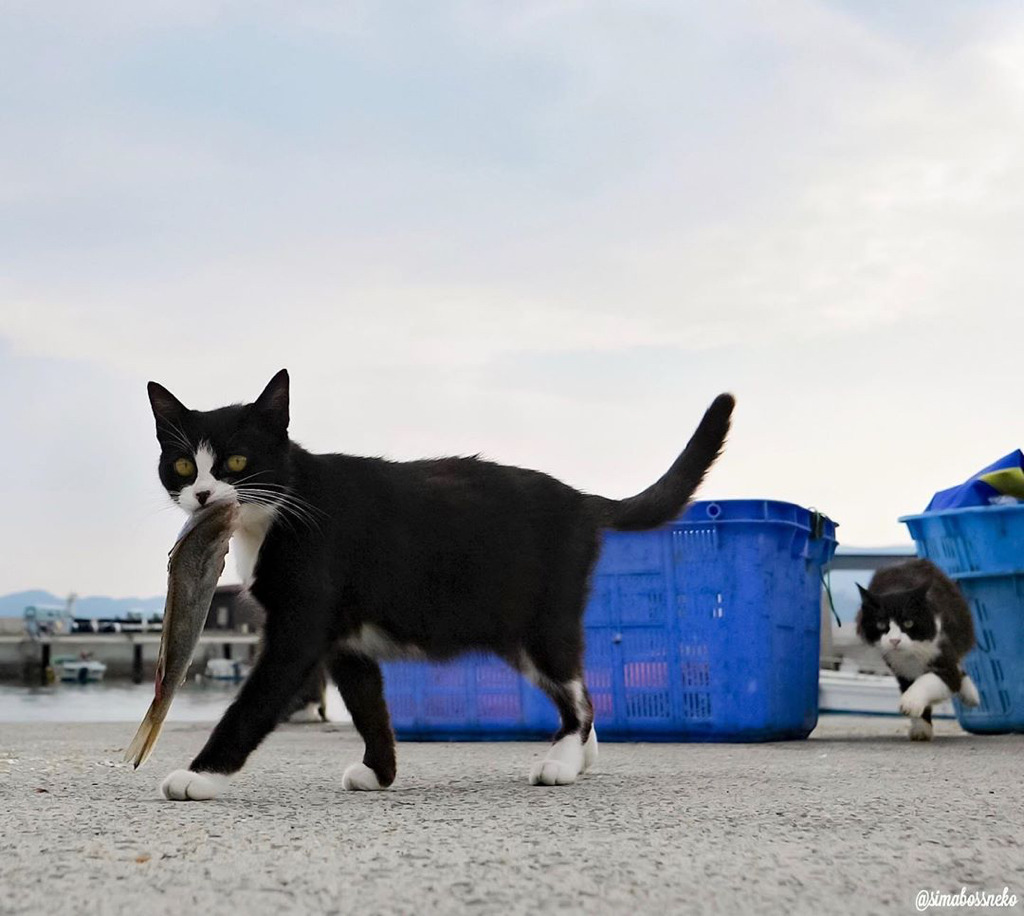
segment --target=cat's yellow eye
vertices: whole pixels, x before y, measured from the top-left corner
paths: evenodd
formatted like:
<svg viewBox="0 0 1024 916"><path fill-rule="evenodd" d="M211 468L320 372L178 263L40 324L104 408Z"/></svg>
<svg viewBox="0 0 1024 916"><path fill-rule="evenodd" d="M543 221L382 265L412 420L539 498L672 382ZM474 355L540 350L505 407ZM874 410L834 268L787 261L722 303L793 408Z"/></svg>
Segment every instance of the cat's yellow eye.
<svg viewBox="0 0 1024 916"><path fill-rule="evenodd" d="M227 460L226 465L229 471L236 473L242 471L246 467L247 461L246 456L240 455L232 455Z"/></svg>
<svg viewBox="0 0 1024 916"><path fill-rule="evenodd" d="M179 476L186 477L191 476L195 471L195 466L192 460L185 458L178 458L174 464L174 469Z"/></svg>

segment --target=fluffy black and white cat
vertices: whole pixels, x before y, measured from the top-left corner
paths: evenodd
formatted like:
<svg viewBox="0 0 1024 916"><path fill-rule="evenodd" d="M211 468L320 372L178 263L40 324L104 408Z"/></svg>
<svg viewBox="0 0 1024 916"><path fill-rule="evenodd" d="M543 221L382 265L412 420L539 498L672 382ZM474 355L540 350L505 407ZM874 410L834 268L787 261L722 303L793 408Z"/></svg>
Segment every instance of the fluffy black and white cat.
<svg viewBox="0 0 1024 916"><path fill-rule="evenodd" d="M542 688L558 707L562 724L547 757L530 771L530 784L569 785L597 759L592 706L584 683L582 615L602 529L641 530L662 525L679 514L723 448L735 402L730 395L720 395L709 408L688 445L661 479L634 497L619 501L582 493L541 472L460 457L400 463L341 454L313 455L289 439L289 377L282 369L254 403L204 411L189 410L165 388L151 381L148 389L160 445L159 477L172 498L188 513L219 501L238 501L242 515L232 544L241 577L266 611L265 645L252 673L188 770L173 771L161 785L165 797L178 800L215 798L276 723L316 666L325 663L365 744L364 758L346 769L341 782L347 790L379 790L391 785L396 775L395 748L377 660L401 657L449 659L472 649L494 652Z"/></svg>
<svg viewBox="0 0 1024 916"><path fill-rule="evenodd" d="M932 706L956 695L968 706L976 706L980 702L977 688L961 667L962 660L975 644L973 623L968 606L957 585L929 560L913 560L877 571L866 589L858 585L863 603L857 617L857 632L865 642L878 648L887 665L897 678L902 693L899 711L911 717L910 738L917 741L931 741L933 731L931 718Z"/></svg>

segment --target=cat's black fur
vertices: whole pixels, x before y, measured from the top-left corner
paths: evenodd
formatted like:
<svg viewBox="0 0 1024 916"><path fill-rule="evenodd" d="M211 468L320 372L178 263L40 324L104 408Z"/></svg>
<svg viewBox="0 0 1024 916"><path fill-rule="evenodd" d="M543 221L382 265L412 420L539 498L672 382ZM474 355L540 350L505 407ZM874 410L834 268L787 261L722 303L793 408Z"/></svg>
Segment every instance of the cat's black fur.
<svg viewBox="0 0 1024 916"><path fill-rule="evenodd" d="M449 659L469 650L491 650L520 670L531 669L558 707L562 718L560 736L576 732L586 741L592 724L591 703L575 704L566 686L582 679L583 638L581 620L602 529L636 530L660 526L679 514L722 449L735 401L727 394L716 398L684 451L661 479L635 497L618 501L580 492L543 473L462 456L402 463L340 454L313 455L289 439L289 379L282 369L255 403L202 412L187 409L156 382L148 386L161 446L160 477L172 497L182 485L173 468L186 443L209 442L219 457L243 453L249 464L236 482L244 505L248 477L265 492L280 493L280 512L263 541L250 590L267 610L264 650L240 693L190 767L192 771L232 774L271 730L318 663L325 662L366 745L364 761L384 787L395 779L395 748L376 658L345 643L370 623L399 646L418 649L433 659ZM213 473L231 483L233 477L221 467Z"/></svg>
<svg viewBox="0 0 1024 916"><path fill-rule="evenodd" d="M959 694L965 678L961 663L964 657L975 645L974 627L969 608L957 584L930 561L919 559L884 568L875 573L866 589L860 586L862 604L857 616L857 632L863 641L880 649L887 664L899 682L901 692L905 693L919 676L929 672L936 674L947 686L951 694ZM897 626L908 643L893 647L885 645L885 636L892 623ZM931 706L924 710L922 718L931 723Z"/></svg>

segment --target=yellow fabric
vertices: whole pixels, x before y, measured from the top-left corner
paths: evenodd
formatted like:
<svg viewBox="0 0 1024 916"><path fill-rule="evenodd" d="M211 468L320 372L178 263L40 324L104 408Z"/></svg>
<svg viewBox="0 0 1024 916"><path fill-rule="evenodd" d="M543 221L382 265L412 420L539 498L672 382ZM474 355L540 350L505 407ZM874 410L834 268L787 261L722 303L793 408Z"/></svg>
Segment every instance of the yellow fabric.
<svg viewBox="0 0 1024 916"><path fill-rule="evenodd" d="M982 475L979 479L991 486L1001 494L1012 496L1019 499L1024 499L1024 471L1020 468L1008 468L995 471Z"/></svg>

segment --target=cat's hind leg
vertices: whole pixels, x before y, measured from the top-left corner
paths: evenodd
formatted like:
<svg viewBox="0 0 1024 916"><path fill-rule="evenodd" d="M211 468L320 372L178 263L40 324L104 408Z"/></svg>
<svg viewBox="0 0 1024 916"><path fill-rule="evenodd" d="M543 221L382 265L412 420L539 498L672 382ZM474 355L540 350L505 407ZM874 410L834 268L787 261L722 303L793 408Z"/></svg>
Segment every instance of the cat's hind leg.
<svg viewBox="0 0 1024 916"><path fill-rule="evenodd" d="M976 707L980 705L981 700L980 695L975 684L969 676L965 674L962 680L958 695L962 703L969 707Z"/></svg>
<svg viewBox="0 0 1024 916"><path fill-rule="evenodd" d="M548 692L559 708L563 724L545 758L531 768L529 779L530 785L571 785L588 767L588 746L593 729L591 723L586 740L583 739L581 717L588 714L590 706L581 680L573 680L556 686ZM591 759L596 759L596 738L591 747Z"/></svg>
<svg viewBox="0 0 1024 916"><path fill-rule="evenodd" d="M597 739L593 727L593 708L581 675L578 671L572 675L559 678L546 661L524 653L520 668L524 674L551 697L558 709L562 724L546 757L531 768L529 779L530 785L570 785L597 761Z"/></svg>
<svg viewBox="0 0 1024 916"><path fill-rule="evenodd" d="M353 763L344 772L342 782L344 789L371 791L385 789L393 783L397 772L394 737L384 696L382 674L376 661L361 654L337 651L329 659L328 670L336 684L357 730L364 741L365 748L362 762Z"/></svg>

